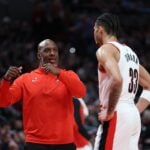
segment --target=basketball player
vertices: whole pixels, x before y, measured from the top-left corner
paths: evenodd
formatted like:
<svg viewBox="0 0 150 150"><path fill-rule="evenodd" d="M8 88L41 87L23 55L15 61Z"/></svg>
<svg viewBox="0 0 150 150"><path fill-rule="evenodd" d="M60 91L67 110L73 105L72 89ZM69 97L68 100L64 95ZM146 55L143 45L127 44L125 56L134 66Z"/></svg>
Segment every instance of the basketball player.
<svg viewBox="0 0 150 150"><path fill-rule="evenodd" d="M118 41L119 21L117 16L107 13L105 13L98 17L95 23L94 30L94 34L95 42L101 47L97 50L96 54L98 62L98 70L99 88L100 110L98 117L101 122L101 124L98 129L95 143L94 150L138 150L138 141L140 133L141 128L140 117L139 113L134 103L134 98L137 91L138 86L139 82L144 88L149 88L150 84L150 78L148 74L143 71L143 67L139 65L139 60L136 54L132 50L131 48L126 45L120 44ZM141 79L147 79L147 83Z"/></svg>

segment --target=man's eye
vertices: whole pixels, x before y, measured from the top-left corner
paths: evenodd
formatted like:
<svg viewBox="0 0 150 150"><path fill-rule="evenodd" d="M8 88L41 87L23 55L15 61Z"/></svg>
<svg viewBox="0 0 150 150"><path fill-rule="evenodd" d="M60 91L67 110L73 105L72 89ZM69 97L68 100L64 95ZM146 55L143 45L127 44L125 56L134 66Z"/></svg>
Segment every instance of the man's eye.
<svg viewBox="0 0 150 150"><path fill-rule="evenodd" d="M49 52L49 49L45 49L44 52Z"/></svg>

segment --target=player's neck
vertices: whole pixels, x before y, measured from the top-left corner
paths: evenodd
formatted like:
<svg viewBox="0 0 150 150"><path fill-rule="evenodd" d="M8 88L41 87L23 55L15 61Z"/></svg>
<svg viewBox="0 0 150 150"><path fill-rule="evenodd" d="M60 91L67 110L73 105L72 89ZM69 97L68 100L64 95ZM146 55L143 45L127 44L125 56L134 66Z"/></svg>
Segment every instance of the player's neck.
<svg viewBox="0 0 150 150"><path fill-rule="evenodd" d="M106 36L103 40L103 42L104 44L112 41L118 41L116 37L114 36L108 36L110 35Z"/></svg>

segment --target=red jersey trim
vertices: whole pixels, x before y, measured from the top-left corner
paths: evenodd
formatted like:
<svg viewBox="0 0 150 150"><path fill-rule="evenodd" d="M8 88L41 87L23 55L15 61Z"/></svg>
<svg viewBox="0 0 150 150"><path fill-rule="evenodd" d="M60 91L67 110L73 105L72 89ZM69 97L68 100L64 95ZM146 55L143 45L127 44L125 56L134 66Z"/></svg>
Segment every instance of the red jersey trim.
<svg viewBox="0 0 150 150"><path fill-rule="evenodd" d="M106 140L105 150L113 150L113 146L114 136L116 128L117 114L115 111L114 118L113 116L112 120L110 120L108 131L107 137Z"/></svg>

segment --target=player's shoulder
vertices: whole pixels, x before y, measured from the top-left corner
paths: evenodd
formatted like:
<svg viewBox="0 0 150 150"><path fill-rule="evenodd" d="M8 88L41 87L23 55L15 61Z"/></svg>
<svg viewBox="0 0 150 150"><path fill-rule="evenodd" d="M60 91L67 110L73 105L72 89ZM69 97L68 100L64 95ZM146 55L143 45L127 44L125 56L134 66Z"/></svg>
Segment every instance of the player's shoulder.
<svg viewBox="0 0 150 150"><path fill-rule="evenodd" d="M110 54L114 54L114 53L118 52L117 46L116 48L113 44L107 43L105 44L104 44L96 51L96 55L101 55Z"/></svg>
<svg viewBox="0 0 150 150"><path fill-rule="evenodd" d="M100 53L104 50L108 48L106 44L101 45L97 50L96 53Z"/></svg>

